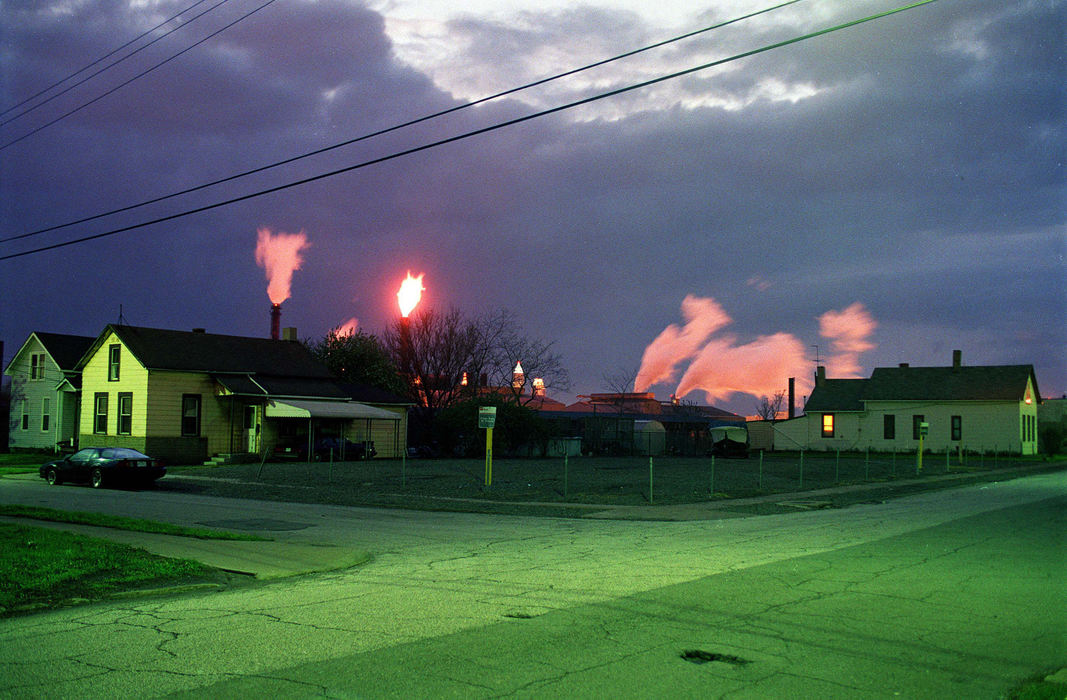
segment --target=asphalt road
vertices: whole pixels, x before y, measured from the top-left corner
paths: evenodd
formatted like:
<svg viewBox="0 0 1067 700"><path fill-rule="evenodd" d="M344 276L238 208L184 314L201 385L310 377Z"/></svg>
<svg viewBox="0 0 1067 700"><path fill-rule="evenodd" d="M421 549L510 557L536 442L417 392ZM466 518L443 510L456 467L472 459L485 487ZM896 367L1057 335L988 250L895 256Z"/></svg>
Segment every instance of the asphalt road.
<svg viewBox="0 0 1067 700"><path fill-rule="evenodd" d="M381 510L210 498L170 493L49 489L33 482L0 480L0 500L197 524L258 525L280 541L372 551L374 559L362 567L212 593L102 603L0 621L0 697L244 697L269 693L282 697L999 697L1018 681L1067 666L1067 541L1067 473L1059 472L904 497L885 503L768 516L682 522L583 520Z"/></svg>

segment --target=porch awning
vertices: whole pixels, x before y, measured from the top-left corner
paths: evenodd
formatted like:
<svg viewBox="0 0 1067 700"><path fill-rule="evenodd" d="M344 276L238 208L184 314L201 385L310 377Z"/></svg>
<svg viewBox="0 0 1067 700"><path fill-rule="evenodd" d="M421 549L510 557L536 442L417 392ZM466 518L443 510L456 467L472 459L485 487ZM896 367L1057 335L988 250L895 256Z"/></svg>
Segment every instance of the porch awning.
<svg viewBox="0 0 1067 700"><path fill-rule="evenodd" d="M272 400L266 405L265 414L267 418L323 418L346 419L369 419L399 421L402 417L396 413L364 404L354 402L332 401L300 400L293 399L284 401Z"/></svg>

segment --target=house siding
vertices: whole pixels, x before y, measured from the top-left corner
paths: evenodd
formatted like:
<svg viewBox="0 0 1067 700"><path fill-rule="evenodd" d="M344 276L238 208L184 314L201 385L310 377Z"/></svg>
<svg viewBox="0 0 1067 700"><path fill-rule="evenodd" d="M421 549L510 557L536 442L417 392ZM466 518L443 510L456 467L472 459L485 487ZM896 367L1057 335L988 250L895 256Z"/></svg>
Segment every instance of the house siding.
<svg viewBox="0 0 1067 700"><path fill-rule="evenodd" d="M63 378L63 373L40 342L32 337L7 371L12 380L9 434L9 447L13 449L54 449L59 439L58 434L59 396L56 387ZM31 356L43 354L43 363L38 370L38 378L31 378ZM44 399L49 399L49 430L42 430L42 419ZM23 415L28 417L25 429L23 429Z"/></svg>
<svg viewBox="0 0 1067 700"><path fill-rule="evenodd" d="M78 429L80 446L120 446L144 450L148 378L148 372L122 344L114 334L110 334L82 367L82 384L83 388ZM119 393L130 393L132 398L132 423L130 435L119 435ZM108 403L106 432L102 434L94 432L96 394L106 394ZM109 347L120 344L120 371L118 381L109 381Z"/></svg>

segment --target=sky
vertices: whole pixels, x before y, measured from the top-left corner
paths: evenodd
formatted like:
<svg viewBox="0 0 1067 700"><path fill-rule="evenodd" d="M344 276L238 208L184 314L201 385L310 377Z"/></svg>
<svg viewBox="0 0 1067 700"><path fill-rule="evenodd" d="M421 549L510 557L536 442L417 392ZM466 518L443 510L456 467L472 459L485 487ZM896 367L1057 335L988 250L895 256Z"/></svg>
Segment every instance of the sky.
<svg viewBox="0 0 1067 700"><path fill-rule="evenodd" d="M794 376L802 399L818 363L833 377L864 377L881 365L946 366L958 348L965 364L1033 364L1043 397L1067 393L1067 200L1065 112L1067 2L945 0L741 58L749 52L898 7L894 2L807 0L530 89L195 192L61 229L13 238L248 172L772 6L775 2L551 2L379 0L209 0L53 89L34 96L191 6L194 0L7 0L0 7L0 235L0 316L5 365L33 330L96 336L108 322L263 337L271 331L264 236L287 240L298 257L280 322L313 339L342 324L379 333L398 316L396 293L407 272L424 275L424 304L474 315L509 308L531 336L553 343L570 372L570 388L548 390L560 400L611 389L612 378L631 377L636 388L752 415L759 397L783 390ZM715 61L717 66L429 149L426 145ZM386 157L383 161L237 202L47 251L32 250L159 219Z"/></svg>

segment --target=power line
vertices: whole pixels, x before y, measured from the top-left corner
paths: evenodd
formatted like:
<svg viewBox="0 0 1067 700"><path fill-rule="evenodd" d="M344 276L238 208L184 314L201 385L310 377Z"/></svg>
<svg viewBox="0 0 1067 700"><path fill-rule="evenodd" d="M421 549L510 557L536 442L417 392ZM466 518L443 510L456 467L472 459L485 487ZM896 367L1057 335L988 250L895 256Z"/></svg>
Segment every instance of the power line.
<svg viewBox="0 0 1067 700"><path fill-rule="evenodd" d="M154 32L185 13L208 0L197 0L194 4L182 10L130 40L63 78L40 90L36 93L0 111L0 117L22 106L84 72ZM51 100L90 79L100 73L97 72L72 86L12 118L16 119ZM108 66L109 67L130 57L176 30L176 28L141 47ZM177 28L185 27L204 13L200 13ZM223 0L211 9L219 6L229 0ZM9 122L5 121L0 126Z"/></svg>
<svg viewBox="0 0 1067 700"><path fill-rule="evenodd" d="M790 0L776 5L690 32L561 73L512 88L425 116L328 146L196 186L72 221L5 238L0 238L0 243L26 238L84 223L199 191L311 157L421 123L556 80L673 43L797 3L802 0Z"/></svg>
<svg viewBox="0 0 1067 700"><path fill-rule="evenodd" d="M201 39L175 54L154 65L81 105L12 140L0 145L1 151L25 139L99 101L160 67L181 56L259 11L272 4L275 0L267 0L266 2Z"/></svg>
<svg viewBox="0 0 1067 700"><path fill-rule="evenodd" d="M348 166L236 197L146 221L87 236L0 257L0 261L6 260L77 244L134 230L219 208L332 177L445 145L623 94L731 62L763 53L897 14L936 2L938 0L921 0L916 2L791 38L710 62L610 91L435 141Z"/></svg>

